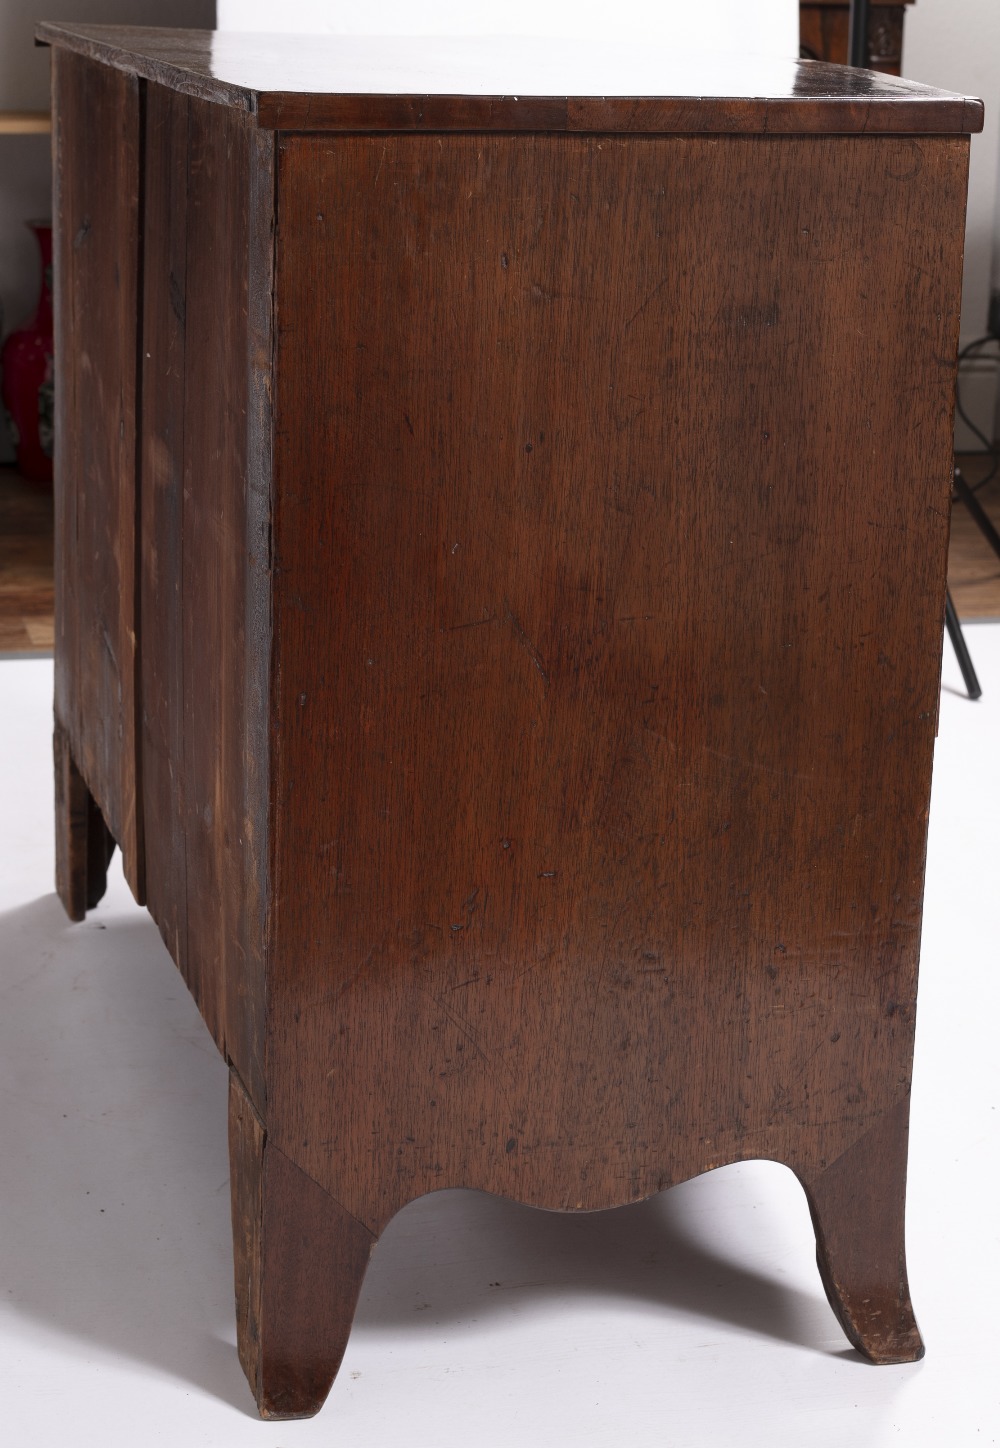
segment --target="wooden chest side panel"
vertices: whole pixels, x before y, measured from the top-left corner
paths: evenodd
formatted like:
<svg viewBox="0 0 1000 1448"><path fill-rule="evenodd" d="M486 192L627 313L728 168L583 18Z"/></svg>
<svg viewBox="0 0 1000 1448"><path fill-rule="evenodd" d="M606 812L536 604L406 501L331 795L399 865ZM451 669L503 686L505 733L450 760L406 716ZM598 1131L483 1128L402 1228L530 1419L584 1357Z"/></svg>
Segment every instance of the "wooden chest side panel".
<svg viewBox="0 0 1000 1448"><path fill-rule="evenodd" d="M140 156L140 84L136 78L64 51L53 54L55 193L55 345L58 373L55 383L56 563L56 712L69 736L74 758L122 851L125 873L135 897L144 898L136 729L136 672L139 643L136 577L136 401Z"/></svg>
<svg viewBox="0 0 1000 1448"><path fill-rule="evenodd" d="M176 963L188 978L186 851L182 762L184 758L184 691L182 633L183 506L188 98L147 83L145 166L144 258L141 491L142 495L141 594L145 625L143 641L142 724L144 813L147 821L147 904Z"/></svg>
<svg viewBox="0 0 1000 1448"><path fill-rule="evenodd" d="M272 139L260 133L245 115L149 83L147 108L143 411L143 606L150 625L143 652L143 744L150 909L215 1038L260 1107L263 1102L263 979L266 859L266 680L268 665L268 560Z"/></svg>
<svg viewBox="0 0 1000 1448"><path fill-rule="evenodd" d="M276 1145L373 1229L390 1207L437 1186L470 1184L548 1206L595 1207L631 1199L729 1159L767 1155L820 1170L908 1095L926 826L940 664L967 141L959 138L283 137L279 158L275 496L274 832L269 1128Z"/></svg>

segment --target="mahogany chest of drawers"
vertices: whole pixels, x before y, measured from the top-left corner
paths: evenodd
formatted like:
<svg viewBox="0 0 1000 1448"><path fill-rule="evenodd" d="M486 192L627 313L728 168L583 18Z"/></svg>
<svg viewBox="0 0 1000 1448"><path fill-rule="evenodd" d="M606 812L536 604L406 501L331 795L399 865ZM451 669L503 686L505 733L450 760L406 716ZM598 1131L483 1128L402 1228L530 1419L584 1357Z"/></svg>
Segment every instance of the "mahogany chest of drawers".
<svg viewBox="0 0 1000 1448"><path fill-rule="evenodd" d="M307 40L43 25L53 50L58 378L56 736L59 893L74 919L99 898L113 840L231 1068L231 1156L240 1355L264 1415L315 1412L336 1374L369 1254L390 1217L420 1193L461 1185L564 1211L624 1204L729 1161L767 1156L792 1166L809 1195L826 1289L852 1343L877 1363L920 1355L903 1259L904 1176L927 813L940 665L968 133L982 124L979 104L886 77L810 63L721 62L713 75L648 48Z"/></svg>

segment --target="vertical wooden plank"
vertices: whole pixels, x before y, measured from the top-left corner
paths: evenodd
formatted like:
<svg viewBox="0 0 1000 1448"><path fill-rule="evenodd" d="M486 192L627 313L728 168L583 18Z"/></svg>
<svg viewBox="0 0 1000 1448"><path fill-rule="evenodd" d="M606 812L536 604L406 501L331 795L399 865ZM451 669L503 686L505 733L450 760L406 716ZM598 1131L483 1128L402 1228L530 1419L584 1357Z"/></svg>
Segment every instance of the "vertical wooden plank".
<svg viewBox="0 0 1000 1448"><path fill-rule="evenodd" d="M255 1109L236 1071L230 1068L228 1120L237 1338L240 1362L256 1396L261 1314L261 1274L260 1270L263 1187L263 1165L266 1134L261 1117Z"/></svg>
<svg viewBox="0 0 1000 1448"><path fill-rule="evenodd" d="M821 1170L802 1174L816 1233L818 1266L830 1304L853 1346L873 1363L913 1362L925 1354L911 1303L905 1255L904 1231L909 1101L904 1097L838 1158Z"/></svg>
<svg viewBox="0 0 1000 1448"><path fill-rule="evenodd" d="M99 901L106 891L107 867L115 846L103 817L75 764L66 730L57 720L54 732L56 881L57 894L71 920L80 921Z"/></svg>
<svg viewBox="0 0 1000 1448"><path fill-rule="evenodd" d="M91 801L85 784L74 764L66 730L57 723L54 734L55 804L56 890L70 920L79 921L85 917L87 905L87 863Z"/></svg>
<svg viewBox="0 0 1000 1448"><path fill-rule="evenodd" d="M56 209L59 240L56 255L56 392L57 542L56 707L82 774L122 849L126 876L137 899L143 898L135 681L138 650L136 579L136 380L141 106L139 80L67 52L54 56Z"/></svg>
<svg viewBox="0 0 1000 1448"><path fill-rule="evenodd" d="M245 634L242 612L245 541L235 488L241 489L245 468L245 401L246 271L237 237L245 233L248 196L245 146L233 145L229 112L193 99L189 104L186 317L189 364L185 376L185 416L183 526L183 650L185 818L189 963L205 1019L220 1042L225 1040L225 982L230 952L236 948L229 898L239 875L239 821L234 837L226 807L239 783L227 774L235 722L232 674L242 667Z"/></svg>
<svg viewBox="0 0 1000 1448"><path fill-rule="evenodd" d="M143 472L143 598L150 629L144 638L143 701L151 910L221 1049L235 1064L259 1108L263 1106L263 973L267 851L269 619L270 411L273 140L240 111L192 100L150 84L147 114Z"/></svg>
<svg viewBox="0 0 1000 1448"><path fill-rule="evenodd" d="M343 1357L367 1266L376 1241L372 1234L268 1141L266 1130L235 1071L230 1070L229 1131L238 1354L263 1418L288 1419L313 1416L323 1404Z"/></svg>
<svg viewBox="0 0 1000 1448"><path fill-rule="evenodd" d="M182 645L183 493L187 159L187 97L154 83L148 85L146 106L141 478L141 599L143 623L142 694L143 813L149 823L145 843L148 906L179 969L188 976L183 784L180 763L183 759L184 689Z"/></svg>
<svg viewBox="0 0 1000 1448"><path fill-rule="evenodd" d="M277 221L275 203L276 134L256 128L252 120L240 120L249 138L249 187L247 257L246 461L243 482L245 573L243 670L231 679L242 703L240 754L231 767L243 790L238 803L243 834L243 868L239 900L240 958L227 983L227 1036L230 1054L259 1110L266 1109L266 965L269 923L271 750L270 731L272 632L272 589L271 548L273 500L273 322L274 242Z"/></svg>
<svg viewBox="0 0 1000 1448"><path fill-rule="evenodd" d="M77 172L78 65L73 56L57 49L52 52L53 272L54 343L57 374L54 399L54 640L55 712L68 736L79 740L81 731L77 684L79 665L78 555L76 549L76 369L72 362L74 339L72 269L74 246L73 220L77 210L76 195L80 184ZM57 755L57 792L59 787L59 768Z"/></svg>

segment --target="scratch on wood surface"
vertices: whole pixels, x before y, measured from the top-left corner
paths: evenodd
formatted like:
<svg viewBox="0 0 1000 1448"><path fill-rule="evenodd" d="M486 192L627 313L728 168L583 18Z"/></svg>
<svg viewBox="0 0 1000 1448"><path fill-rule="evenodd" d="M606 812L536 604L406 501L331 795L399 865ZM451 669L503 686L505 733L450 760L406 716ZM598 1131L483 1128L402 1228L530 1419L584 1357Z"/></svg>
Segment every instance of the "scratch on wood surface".
<svg viewBox="0 0 1000 1448"><path fill-rule="evenodd" d="M442 626L439 632L448 632L479 627L491 623L495 620L495 615L491 614L483 618L471 620L455 624Z"/></svg>
<svg viewBox="0 0 1000 1448"><path fill-rule="evenodd" d="M453 933L471 928L473 914L477 907L477 903L480 892L480 887L476 887L462 904L462 909L465 913L464 921L451 924L450 928ZM486 899L485 895L482 904L485 910Z"/></svg>
<svg viewBox="0 0 1000 1448"><path fill-rule="evenodd" d="M519 619L510 606L509 600L504 598L504 612L507 619L510 623L518 640L528 653L535 667L541 676L546 687L548 686L549 678L542 659L536 647L526 633Z"/></svg>
<svg viewBox="0 0 1000 1448"><path fill-rule="evenodd" d="M670 279L669 275L661 279L661 280L647 295L635 312L628 318L623 327L623 331L629 329L634 321L640 316L659 293L667 284Z"/></svg>
<svg viewBox="0 0 1000 1448"><path fill-rule="evenodd" d="M421 988L469 1043L484 1064L497 1090L510 1113L510 1120L514 1121L516 1113L507 1087L496 1066L482 1046L471 1027L446 1004L440 996L428 990Z"/></svg>
<svg viewBox="0 0 1000 1448"><path fill-rule="evenodd" d="M302 1003L297 1012L297 1016L331 1000L336 1000L350 991L365 974L369 968L382 942L370 949L368 954L356 969L349 975L347 979L336 983L318 996Z"/></svg>

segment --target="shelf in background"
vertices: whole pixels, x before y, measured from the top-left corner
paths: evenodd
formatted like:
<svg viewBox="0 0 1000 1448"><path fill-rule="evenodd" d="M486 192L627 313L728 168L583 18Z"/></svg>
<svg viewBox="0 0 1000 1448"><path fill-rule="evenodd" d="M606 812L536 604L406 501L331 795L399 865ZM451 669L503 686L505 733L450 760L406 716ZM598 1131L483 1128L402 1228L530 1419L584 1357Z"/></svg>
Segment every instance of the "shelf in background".
<svg viewBox="0 0 1000 1448"><path fill-rule="evenodd" d="M51 132L51 117L48 111L18 111L0 110L0 135L14 135L45 134Z"/></svg>

